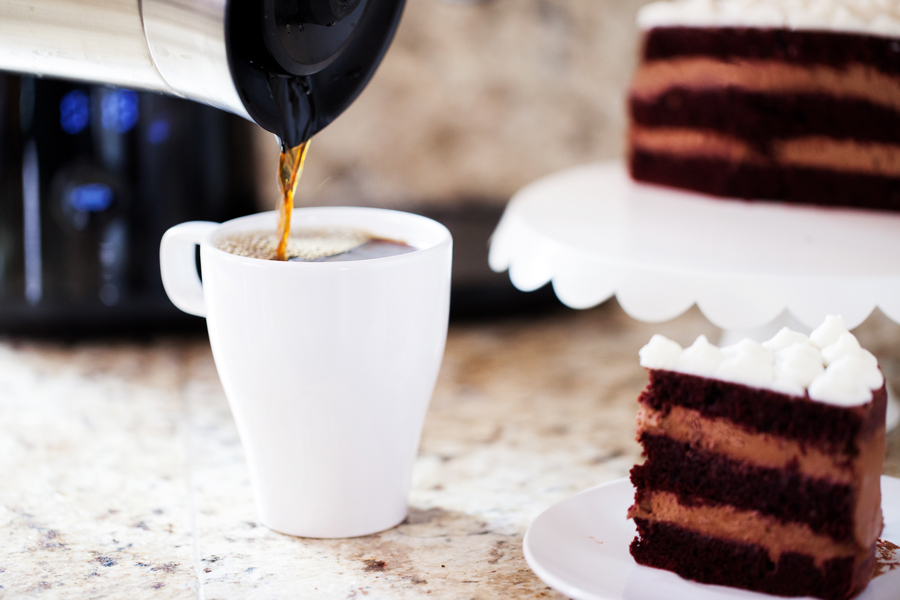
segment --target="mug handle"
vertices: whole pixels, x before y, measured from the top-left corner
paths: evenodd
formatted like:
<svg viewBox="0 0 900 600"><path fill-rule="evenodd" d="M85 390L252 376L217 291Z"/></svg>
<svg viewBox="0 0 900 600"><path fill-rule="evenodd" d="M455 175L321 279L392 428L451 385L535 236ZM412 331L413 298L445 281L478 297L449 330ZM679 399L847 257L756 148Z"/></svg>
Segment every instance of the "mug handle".
<svg viewBox="0 0 900 600"><path fill-rule="evenodd" d="M160 266L163 285L169 298L177 308L187 313L202 317L207 316L202 283L196 269L195 248L220 224L206 221L194 221L180 224L169 229L162 238L160 246Z"/></svg>

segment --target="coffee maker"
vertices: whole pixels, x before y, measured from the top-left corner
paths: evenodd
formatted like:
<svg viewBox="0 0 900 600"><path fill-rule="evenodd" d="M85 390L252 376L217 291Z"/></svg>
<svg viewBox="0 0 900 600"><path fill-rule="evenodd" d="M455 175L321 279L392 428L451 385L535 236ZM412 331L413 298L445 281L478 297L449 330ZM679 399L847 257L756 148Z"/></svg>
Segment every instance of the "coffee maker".
<svg viewBox="0 0 900 600"><path fill-rule="evenodd" d="M221 221L255 211L250 121L275 134L283 145L294 146L309 139L343 112L368 83L393 37L405 0L94 0L0 0L0 69L26 75L0 73L0 331L84 331L183 322L184 318L166 298L159 280L158 249L160 235L171 225L194 219Z"/></svg>
<svg viewBox="0 0 900 600"><path fill-rule="evenodd" d="M167 300L159 274L158 253L161 236L170 227L188 220L223 221L257 211L255 171L248 157L253 151L254 126L244 119L202 104L152 92L66 80L0 73L0 331L30 333L38 331L95 333L101 330L189 325L189 321Z"/></svg>
<svg viewBox="0 0 900 600"><path fill-rule="evenodd" d="M310 138L340 115L366 86L391 42L403 8L404 0L94 0L1 0L0 5L0 69L163 92L206 103L254 121L292 147Z"/></svg>

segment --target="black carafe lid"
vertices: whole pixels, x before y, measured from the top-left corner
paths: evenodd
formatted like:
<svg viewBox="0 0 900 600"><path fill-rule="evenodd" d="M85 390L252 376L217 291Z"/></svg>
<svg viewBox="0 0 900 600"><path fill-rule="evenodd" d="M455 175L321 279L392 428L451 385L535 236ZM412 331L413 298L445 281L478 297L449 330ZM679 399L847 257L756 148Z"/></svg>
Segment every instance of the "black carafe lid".
<svg viewBox="0 0 900 600"><path fill-rule="evenodd" d="M350 105L368 83L394 36L406 0L231 0L228 15L228 56L233 78L242 101L251 117L265 129L276 134L286 146L293 147L307 140L330 123Z"/></svg>

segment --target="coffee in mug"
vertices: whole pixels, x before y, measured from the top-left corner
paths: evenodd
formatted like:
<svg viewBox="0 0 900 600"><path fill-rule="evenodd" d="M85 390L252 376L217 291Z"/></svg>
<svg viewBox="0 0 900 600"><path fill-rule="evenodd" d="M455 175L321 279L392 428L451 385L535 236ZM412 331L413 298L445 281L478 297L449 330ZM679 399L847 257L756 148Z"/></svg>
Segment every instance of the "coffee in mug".
<svg viewBox="0 0 900 600"><path fill-rule="evenodd" d="M364 230L351 228L321 228L294 231L283 245L283 258L278 257L278 250L283 238L278 234L264 230L242 232L224 236L215 241L215 247L226 252L240 256L268 260L284 260L302 262L329 262L362 260L393 256L415 251L416 248L402 241L379 237Z"/></svg>

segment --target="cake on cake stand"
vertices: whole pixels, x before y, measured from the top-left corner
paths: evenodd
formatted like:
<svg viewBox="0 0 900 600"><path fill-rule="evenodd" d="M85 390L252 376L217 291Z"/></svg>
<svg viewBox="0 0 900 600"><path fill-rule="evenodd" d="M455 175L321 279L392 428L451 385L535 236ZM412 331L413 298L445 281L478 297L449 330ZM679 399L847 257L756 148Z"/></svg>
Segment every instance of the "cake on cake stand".
<svg viewBox="0 0 900 600"><path fill-rule="evenodd" d="M725 345L747 336L762 342L786 325L807 333L831 314L842 314L848 329L860 325L875 307L900 324L900 214L865 211L826 209L774 203L730 201L632 182L623 163L616 161L578 167L541 179L520 190L511 200L491 240L489 263L494 272L509 271L511 281L519 290L532 291L550 282L560 301L573 308L589 308L615 296L626 313L641 321L659 322L675 318L695 304L712 323L722 328ZM892 392L888 410L888 430L898 426L900 405Z"/></svg>

